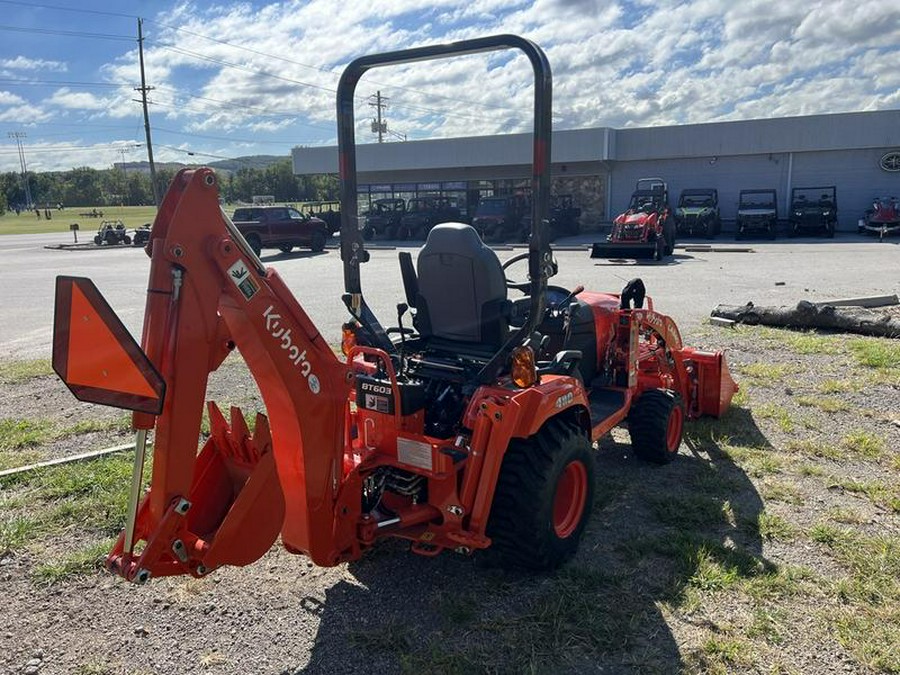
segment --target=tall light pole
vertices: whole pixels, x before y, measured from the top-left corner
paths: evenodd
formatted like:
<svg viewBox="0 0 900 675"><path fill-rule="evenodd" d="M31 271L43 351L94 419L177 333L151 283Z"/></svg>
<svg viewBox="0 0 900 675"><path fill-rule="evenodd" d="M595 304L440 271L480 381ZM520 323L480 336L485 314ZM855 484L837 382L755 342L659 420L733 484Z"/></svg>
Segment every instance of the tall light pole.
<svg viewBox="0 0 900 675"><path fill-rule="evenodd" d="M26 201L26 207L30 208L34 206L27 174L27 167L22 139L27 137L26 132L8 132L8 137L15 139L17 145L20 162L21 172Z"/></svg>

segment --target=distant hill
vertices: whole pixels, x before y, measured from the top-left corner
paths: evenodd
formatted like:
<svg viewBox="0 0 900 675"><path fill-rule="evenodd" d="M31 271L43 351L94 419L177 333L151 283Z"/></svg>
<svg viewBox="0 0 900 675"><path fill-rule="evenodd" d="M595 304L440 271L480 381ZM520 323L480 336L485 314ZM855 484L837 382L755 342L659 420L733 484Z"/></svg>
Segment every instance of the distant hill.
<svg viewBox="0 0 900 675"><path fill-rule="evenodd" d="M204 165L226 172L233 173L243 168L262 169L290 158L290 156L255 155L231 159L219 160L211 162L193 162L189 163L171 162L156 162L156 169L170 169L176 171L184 167ZM149 163L145 161L135 162L115 163L115 168L131 171L149 172Z"/></svg>

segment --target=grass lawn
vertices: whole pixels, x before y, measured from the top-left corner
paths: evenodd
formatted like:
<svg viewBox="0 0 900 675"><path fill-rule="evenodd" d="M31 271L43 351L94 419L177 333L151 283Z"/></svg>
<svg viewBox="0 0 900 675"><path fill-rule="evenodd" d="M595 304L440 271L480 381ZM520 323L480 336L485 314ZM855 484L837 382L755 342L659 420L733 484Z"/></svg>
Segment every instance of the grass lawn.
<svg viewBox="0 0 900 675"><path fill-rule="evenodd" d="M80 232L94 232L103 220L121 220L129 229L153 222L157 210L155 206L120 206L98 207L75 206L67 207L61 211L51 209L52 220L44 220L44 211L41 209L41 220L36 218L34 211L24 212L17 216L14 211L9 211L0 217L0 234L32 234L68 232L71 223L79 223ZM103 213L103 217L88 217L80 214L91 212L95 209Z"/></svg>

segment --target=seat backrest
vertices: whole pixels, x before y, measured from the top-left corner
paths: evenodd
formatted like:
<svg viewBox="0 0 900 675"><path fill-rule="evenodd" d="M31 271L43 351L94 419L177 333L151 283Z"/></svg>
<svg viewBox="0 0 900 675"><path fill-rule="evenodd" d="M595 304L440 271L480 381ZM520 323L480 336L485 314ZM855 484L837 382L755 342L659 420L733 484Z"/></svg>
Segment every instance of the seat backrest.
<svg viewBox="0 0 900 675"><path fill-rule="evenodd" d="M459 223L443 223L431 229L417 260L418 292L416 305L418 328L423 335L463 342L483 344L498 348L508 336L507 308L508 304L505 277L499 260L493 250L485 246L474 227Z"/></svg>

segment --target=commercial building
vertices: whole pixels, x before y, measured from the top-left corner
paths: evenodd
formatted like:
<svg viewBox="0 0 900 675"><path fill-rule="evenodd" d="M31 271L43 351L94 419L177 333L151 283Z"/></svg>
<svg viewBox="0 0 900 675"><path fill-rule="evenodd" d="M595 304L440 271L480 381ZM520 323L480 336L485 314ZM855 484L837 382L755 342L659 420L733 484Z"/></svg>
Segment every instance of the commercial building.
<svg viewBox="0 0 900 675"><path fill-rule="evenodd" d="M835 186L837 190L839 230L852 230L875 196L900 196L900 111L891 110L646 128L554 130L551 156L554 194L573 194L583 210L582 227L591 228L625 209L637 178L655 176L667 180L673 205L682 188L717 188L726 229L735 216L740 189L773 188L778 192L779 216L786 219L792 187ZM361 145L357 148L361 208L367 208L369 201L383 197L409 198L433 193L456 197L464 211L473 211L479 197L528 191L530 187L531 134L500 135ZM337 173L337 149L332 147L294 148L292 155L295 174Z"/></svg>

